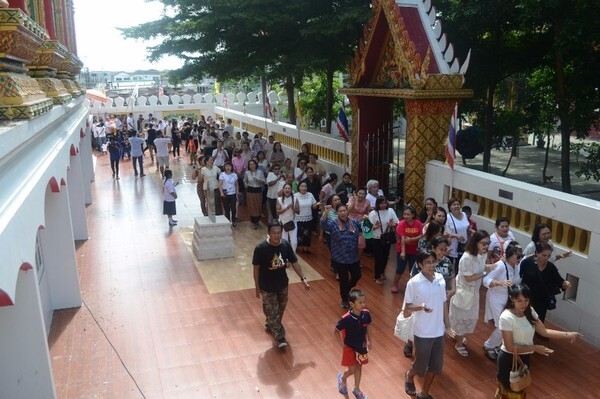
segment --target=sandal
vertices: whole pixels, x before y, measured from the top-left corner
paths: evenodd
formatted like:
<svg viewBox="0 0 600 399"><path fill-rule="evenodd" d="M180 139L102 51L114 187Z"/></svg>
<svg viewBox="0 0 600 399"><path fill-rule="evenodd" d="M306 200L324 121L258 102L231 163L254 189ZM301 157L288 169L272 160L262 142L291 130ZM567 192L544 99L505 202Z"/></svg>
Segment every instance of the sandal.
<svg viewBox="0 0 600 399"><path fill-rule="evenodd" d="M355 388L352 392L356 399L368 399L367 397L362 390L358 390L358 392Z"/></svg>
<svg viewBox="0 0 600 399"><path fill-rule="evenodd" d="M398 287L394 285L393 287L392 285L391 292L391 293L395 294L399 292L399 291Z"/></svg>
<svg viewBox="0 0 600 399"><path fill-rule="evenodd" d="M469 353L468 353L467 349L463 346L455 346L456 351L462 356L465 357L467 357Z"/></svg>
<svg viewBox="0 0 600 399"><path fill-rule="evenodd" d="M462 345L465 346L467 346L468 342L466 337L463 337L462 341Z"/></svg>
<svg viewBox="0 0 600 399"><path fill-rule="evenodd" d="M405 381L404 383L405 393L410 396L416 396L416 388L414 382L410 382L408 379L408 372L409 371L405 372Z"/></svg>
<svg viewBox="0 0 600 399"><path fill-rule="evenodd" d="M405 357L410 358L412 357L413 349L413 348L411 345L405 344L403 348L403 352Z"/></svg>
<svg viewBox="0 0 600 399"><path fill-rule="evenodd" d="M348 394L347 385L342 379L343 373L342 374L341 372L337 374L338 385L338 389L339 393L343 395L347 395Z"/></svg>

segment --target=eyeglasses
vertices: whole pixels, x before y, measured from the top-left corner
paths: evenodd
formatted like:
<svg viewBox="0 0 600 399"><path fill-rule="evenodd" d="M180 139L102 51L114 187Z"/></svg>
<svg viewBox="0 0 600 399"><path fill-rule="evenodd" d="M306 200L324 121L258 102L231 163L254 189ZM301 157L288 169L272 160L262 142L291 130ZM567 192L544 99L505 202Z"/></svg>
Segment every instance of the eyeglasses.
<svg viewBox="0 0 600 399"><path fill-rule="evenodd" d="M490 244L490 242L488 241L486 242L483 241L479 242L479 243L484 246L489 246Z"/></svg>

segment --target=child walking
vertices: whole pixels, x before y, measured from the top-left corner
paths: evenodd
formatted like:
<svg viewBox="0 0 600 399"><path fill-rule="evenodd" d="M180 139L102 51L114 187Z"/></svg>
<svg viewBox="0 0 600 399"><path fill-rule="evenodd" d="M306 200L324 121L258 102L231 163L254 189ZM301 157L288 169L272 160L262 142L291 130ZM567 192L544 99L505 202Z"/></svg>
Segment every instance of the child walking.
<svg viewBox="0 0 600 399"><path fill-rule="evenodd" d="M371 343L368 331L368 326L372 321L369 310L365 309L366 300L364 292L358 289L351 289L348 300L351 309L341 317L336 326L337 335L343 343L342 365L347 367L346 372L337 374L338 386L338 391L345 396L348 392L347 385L347 379L352 375L354 375L355 386L352 392L357 399L367 399L367 397L360 388L360 384L362 373L362 365L368 363L368 350L371 346Z"/></svg>
<svg viewBox="0 0 600 399"><path fill-rule="evenodd" d="M169 225L173 226L177 225L177 221L173 219L173 215L176 215L176 202L177 195L175 187L178 184L173 182L172 177L172 171L169 169L164 170L163 197L163 214L168 216Z"/></svg>

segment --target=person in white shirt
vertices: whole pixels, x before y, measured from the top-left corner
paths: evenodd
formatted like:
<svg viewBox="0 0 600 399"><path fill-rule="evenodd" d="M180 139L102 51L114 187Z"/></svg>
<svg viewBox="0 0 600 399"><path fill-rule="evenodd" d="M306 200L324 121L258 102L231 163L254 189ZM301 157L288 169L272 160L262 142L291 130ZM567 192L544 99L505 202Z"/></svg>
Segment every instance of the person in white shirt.
<svg viewBox="0 0 600 399"><path fill-rule="evenodd" d="M413 323L415 359L410 370L405 373L405 393L410 396L417 396L414 380L415 375L423 376L423 385L418 397L428 398L430 388L436 375L441 374L443 365L444 345L444 333L452 338L456 335L451 327L447 308L444 303L446 299L445 281L443 276L435 271L438 262L434 250L422 251L417 255L416 262L422 271L409 280L406 287L404 312L408 318L407 311L413 313Z"/></svg>
<svg viewBox="0 0 600 399"><path fill-rule="evenodd" d="M237 213L237 195L239 191L238 178L237 174L233 172L233 164L229 161L224 164L224 170L219 176L219 189L224 210L224 214L231 223L233 227L236 227Z"/></svg>
<svg viewBox="0 0 600 399"><path fill-rule="evenodd" d="M136 121L134 120L133 113L129 113L127 118L126 121L127 130L130 132L135 131L136 133L138 129L136 129Z"/></svg>
<svg viewBox="0 0 600 399"><path fill-rule="evenodd" d="M519 273L519 263L523 256L523 250L517 241L509 241L505 247L503 258L496 263L493 269L483 279L483 285L488 288L485 305L485 313L484 320L492 322L495 328L489 337L484 343L483 347L488 357L493 360L496 360L502 343L502 333L499 327L499 320L500 316L504 310L508 297L508 288L515 284L519 284L522 281Z"/></svg>
<svg viewBox="0 0 600 399"><path fill-rule="evenodd" d="M268 174L266 179L267 189L267 199L268 221L271 222L272 220L277 218L277 211L276 207L278 195L278 183L286 178L280 172L280 167L275 165Z"/></svg>
<svg viewBox="0 0 600 399"><path fill-rule="evenodd" d="M229 137L233 137L234 127L232 124L232 119L228 118L227 120L227 124L225 125L223 129L223 133L228 131Z"/></svg>
<svg viewBox="0 0 600 399"><path fill-rule="evenodd" d="M157 137L154 141L154 145L156 149L157 159L161 175L164 175L165 169L169 170L169 151L168 146L171 142L171 139L164 137L162 132L160 129L157 133Z"/></svg>
<svg viewBox="0 0 600 399"><path fill-rule="evenodd" d="M226 161L229 161L229 156L227 152L224 148L223 146L223 142L220 138L217 141L217 148L213 150L211 155L214 159L214 164L221 169L223 169L223 167Z"/></svg>
<svg viewBox="0 0 600 399"><path fill-rule="evenodd" d="M490 235L490 245L488 249L490 259L494 261L500 257L504 256L505 248L506 244L512 241L515 241L514 235L510 230L510 220L506 217L501 217L496 220L495 224L496 228L496 232Z"/></svg>
<svg viewBox="0 0 600 399"><path fill-rule="evenodd" d="M177 221L173 219L173 216L176 215L176 204L177 194L175 188L177 183L173 182L172 177L172 170L166 170L164 174L163 191L163 214L168 216L169 225L173 226L177 225Z"/></svg>
<svg viewBox="0 0 600 399"><path fill-rule="evenodd" d="M263 146L263 151L265 152L265 156L267 160L271 161L271 156L273 152L274 142L274 137L273 135L269 135L268 140Z"/></svg>

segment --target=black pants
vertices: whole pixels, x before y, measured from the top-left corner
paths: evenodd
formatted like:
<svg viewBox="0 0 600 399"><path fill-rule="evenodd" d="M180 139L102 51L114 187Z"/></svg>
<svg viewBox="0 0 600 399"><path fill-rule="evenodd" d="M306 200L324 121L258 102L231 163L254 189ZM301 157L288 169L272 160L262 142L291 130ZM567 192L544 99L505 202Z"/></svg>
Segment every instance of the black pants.
<svg viewBox="0 0 600 399"><path fill-rule="evenodd" d="M340 290L340 294L342 301L347 301L351 289L356 286L361 277L360 262L357 262L349 264L340 263L332 261L333 266L335 270L339 277Z"/></svg>
<svg viewBox="0 0 600 399"><path fill-rule="evenodd" d="M236 209L237 201L235 193L231 195L227 195L223 197L222 196L222 201L224 212L225 217L230 221L233 222L235 221L237 216L236 211Z"/></svg>
<svg viewBox="0 0 600 399"><path fill-rule="evenodd" d="M390 244L386 244L380 239L370 239L373 245L374 257L374 278L378 279L385 273L385 269L389 258Z"/></svg>
<svg viewBox="0 0 600 399"><path fill-rule="evenodd" d="M272 219L269 220L269 222L274 219L278 219L277 209L276 205L277 203L277 199L269 198L267 198L267 205L269 214Z"/></svg>
<svg viewBox="0 0 600 399"><path fill-rule="evenodd" d="M119 159L115 160L111 160L110 162L111 164L111 168L114 176L118 177L119 175Z"/></svg>

